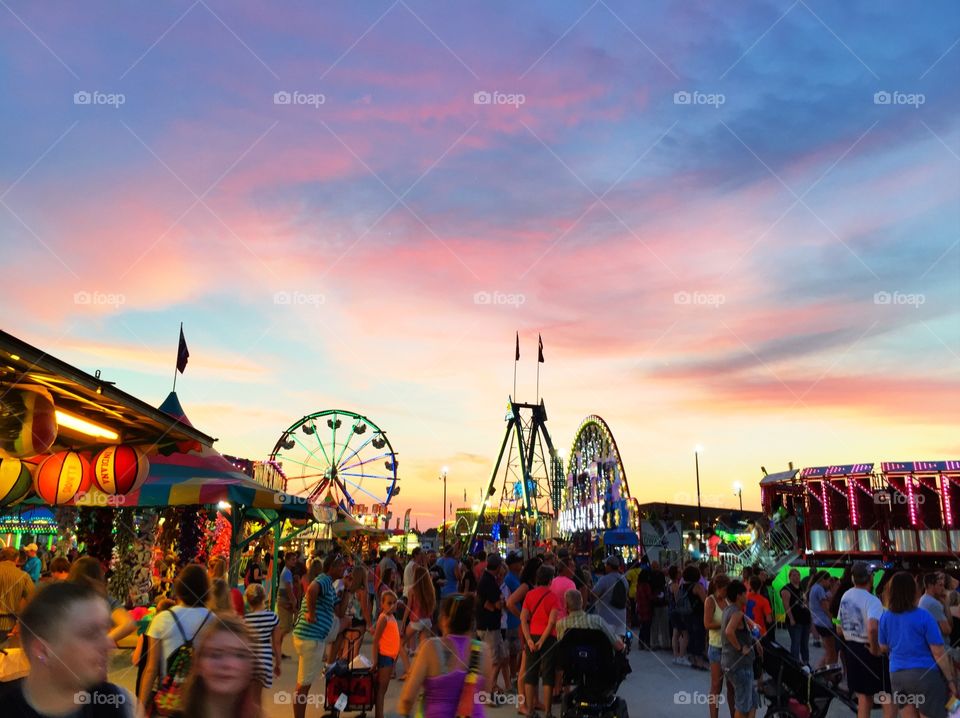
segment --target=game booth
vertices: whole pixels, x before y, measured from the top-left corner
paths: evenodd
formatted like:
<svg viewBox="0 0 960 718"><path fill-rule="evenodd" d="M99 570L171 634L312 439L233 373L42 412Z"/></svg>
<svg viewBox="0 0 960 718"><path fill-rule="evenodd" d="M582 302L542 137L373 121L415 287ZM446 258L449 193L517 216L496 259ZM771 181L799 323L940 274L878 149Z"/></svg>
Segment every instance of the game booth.
<svg viewBox="0 0 960 718"><path fill-rule="evenodd" d="M761 496L765 513L770 516L785 515L798 517L802 526L798 540L807 558L826 562L838 559L879 559L886 563L895 560L906 563L941 563L955 559L960 549L960 529L956 515L960 507L960 461L881 462L879 472L873 463L812 467L780 476L773 482L767 476L761 483Z"/></svg>

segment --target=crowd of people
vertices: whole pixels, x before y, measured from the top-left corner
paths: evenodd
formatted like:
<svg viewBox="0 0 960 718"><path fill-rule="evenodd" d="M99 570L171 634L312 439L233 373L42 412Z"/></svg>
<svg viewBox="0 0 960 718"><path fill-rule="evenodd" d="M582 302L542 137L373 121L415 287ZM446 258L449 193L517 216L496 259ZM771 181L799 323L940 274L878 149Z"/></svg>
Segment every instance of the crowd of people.
<svg viewBox="0 0 960 718"><path fill-rule="evenodd" d="M224 558L182 566L171 581L158 581L155 608L138 620L108 592L104 566L94 557L53 558L52 554L32 565L37 547L28 547L26 560L13 548L0 549L0 611L15 622L8 627L31 666L27 677L2 684L0 699L15 707L13 717L71 715L81 694L97 709L94 715L173 715L194 718L263 715L263 702L278 699L269 692L288 658L296 660L296 690L289 698L294 718L301 718L309 705L323 704L323 693L314 690L338 660L354 664L368 633L374 681L376 717L383 718L385 697L391 680L405 680L397 708L406 716L422 705L433 718L460 716L466 692L486 691L494 706L513 693L523 715L551 714L560 686L554 646L566 629L590 627L601 630L620 651L630 612L628 584L618 557L593 567L578 565L569 550L543 551L532 557L480 553L459 559L450 547L441 554L417 549L401 559L394 548L366 560L338 548L309 556L292 551L283 555L282 568L274 567L260 548L243 558L242 584L232 585ZM107 671L118 643L138 631L131 659L138 675L133 693L107 682ZM282 655L285 635L290 634L295 657ZM477 718L485 713L482 700L469 710ZM276 589L276 611L269 609Z"/></svg>
<svg viewBox="0 0 960 718"><path fill-rule="evenodd" d="M920 575L887 571L878 582L867 565L858 561L847 568L839 578L824 570L813 570L805 578L794 568L778 595L783 609L782 624L792 657L810 670L839 665L845 676L847 690L856 699L858 718L867 718L878 704L887 718L899 713L907 718L946 718L948 701L957 698L960 661L960 583L953 575L939 571ZM709 716L716 718L724 702L734 718L753 718L758 707L763 652L776 638L777 621L772 608L775 602L772 578L764 571L746 567L738 577L727 576L720 567L705 563L661 568L655 564L634 566L625 572L630 584L641 649L672 651L674 664L710 671ZM815 666L810 660L810 643L823 649Z"/></svg>
<svg viewBox="0 0 960 718"><path fill-rule="evenodd" d="M365 560L340 548L309 556L287 551L277 571L259 550L245 558L242 582L232 586L225 559L183 566L147 621L135 621L128 609L109 595L103 565L94 557L57 558L27 566L35 550L24 561L13 548L0 549L0 613L18 617L16 633L31 667L26 678L2 685L0 699L26 717L63 715L79 694L95 696L118 716L162 713L194 717L260 716L276 679L296 661L296 690L289 698L294 718L324 701L321 688L329 668L342 661L352 666L368 644L377 718L385 716L385 697L391 680L404 681L396 710L406 717L422 708L427 718L462 716L464 695L484 690L491 705L514 704L523 716L553 715L562 684L555 646L567 630L587 627L601 632L619 653L633 630L638 651L669 651L675 665L710 672L709 716L716 718L724 700L735 718L752 718L758 706L763 651L776 636L775 598L783 608L782 623L793 657L809 665L811 636L824 650L815 668L842 662L850 691L858 696L860 717L868 717L878 695L894 695L883 713L945 717L947 699L957 695L954 661L960 658L960 598L956 578L940 571L917 577L887 571L877 586L866 564L854 563L841 578L816 570L804 579L794 569L777 597L767 572L746 568L735 577L709 562L662 566L640 559L625 567L616 555L591 565L562 546L533 555L482 553L458 559L451 547L441 553L416 549L401 558L394 548ZM140 628L132 659L137 671L135 695L106 682L111 651ZM482 718L485 702L474 702L469 714ZM281 652L288 633L295 657Z"/></svg>

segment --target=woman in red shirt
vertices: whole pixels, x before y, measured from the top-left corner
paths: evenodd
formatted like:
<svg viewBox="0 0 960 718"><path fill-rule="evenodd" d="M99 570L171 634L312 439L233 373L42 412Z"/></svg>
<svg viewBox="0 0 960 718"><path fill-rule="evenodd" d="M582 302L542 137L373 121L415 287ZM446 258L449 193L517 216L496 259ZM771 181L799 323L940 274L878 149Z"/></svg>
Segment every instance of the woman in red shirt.
<svg viewBox="0 0 960 718"><path fill-rule="evenodd" d="M544 565L537 569L535 587L526 594L521 612L521 629L524 639L526 658L526 670L523 677L525 704L528 708L528 715L535 715L537 684L542 681L542 700L547 716L551 715L551 703L556 670L556 653L553 649L556 642L556 632L555 628L559 607L556 597L550 590L549 586L554 577L554 570L552 566Z"/></svg>

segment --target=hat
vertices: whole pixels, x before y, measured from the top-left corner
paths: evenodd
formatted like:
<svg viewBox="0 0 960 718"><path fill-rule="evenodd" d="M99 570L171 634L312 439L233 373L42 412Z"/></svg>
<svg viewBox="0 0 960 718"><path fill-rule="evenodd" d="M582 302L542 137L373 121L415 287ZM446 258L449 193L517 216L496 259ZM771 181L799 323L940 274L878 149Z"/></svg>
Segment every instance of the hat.
<svg viewBox="0 0 960 718"><path fill-rule="evenodd" d="M872 575L872 573L866 563L858 561L854 563L851 568L851 578L856 586L858 584L863 584L869 581Z"/></svg>
<svg viewBox="0 0 960 718"><path fill-rule="evenodd" d="M516 552L510 552L506 558L506 565L512 565L518 563L523 563L523 556Z"/></svg>
<svg viewBox="0 0 960 718"><path fill-rule="evenodd" d="M487 556L487 568L495 570L501 566L502 562L502 557L497 553L492 553Z"/></svg>
<svg viewBox="0 0 960 718"><path fill-rule="evenodd" d="M607 565L619 569L620 567L620 558L615 555L611 555L606 558L605 563Z"/></svg>
<svg viewBox="0 0 960 718"><path fill-rule="evenodd" d="M38 545L34 543L31 543L24 547L24 550L28 552L37 552L38 550Z"/></svg>

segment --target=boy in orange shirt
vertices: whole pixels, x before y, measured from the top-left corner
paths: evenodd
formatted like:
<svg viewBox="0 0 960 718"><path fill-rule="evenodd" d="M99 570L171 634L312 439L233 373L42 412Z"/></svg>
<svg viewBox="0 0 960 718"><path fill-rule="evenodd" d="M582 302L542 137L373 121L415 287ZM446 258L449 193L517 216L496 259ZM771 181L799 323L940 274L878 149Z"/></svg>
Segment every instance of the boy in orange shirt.
<svg viewBox="0 0 960 718"><path fill-rule="evenodd" d="M750 589L747 593L747 604L745 614L759 626L761 631L761 640L765 642L773 637L771 633L768 637L768 632L773 624L772 609L768 598L760 592L763 585L759 576L752 576L749 581Z"/></svg>

